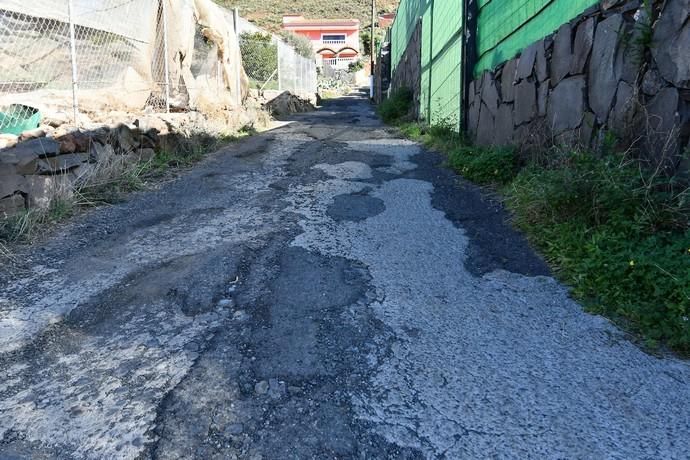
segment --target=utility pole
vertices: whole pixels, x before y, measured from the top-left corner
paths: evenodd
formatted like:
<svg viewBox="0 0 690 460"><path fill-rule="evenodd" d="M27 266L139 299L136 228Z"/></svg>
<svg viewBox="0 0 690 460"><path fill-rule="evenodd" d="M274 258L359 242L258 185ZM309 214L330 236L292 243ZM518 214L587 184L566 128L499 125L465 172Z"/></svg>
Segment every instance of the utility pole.
<svg viewBox="0 0 690 460"><path fill-rule="evenodd" d="M371 72L370 81L370 96L373 100L374 95L375 71L374 73L375 63L375 51L376 53L375 44L375 16L376 12L375 5L375 0L371 0L371 19L370 42L370 74Z"/></svg>

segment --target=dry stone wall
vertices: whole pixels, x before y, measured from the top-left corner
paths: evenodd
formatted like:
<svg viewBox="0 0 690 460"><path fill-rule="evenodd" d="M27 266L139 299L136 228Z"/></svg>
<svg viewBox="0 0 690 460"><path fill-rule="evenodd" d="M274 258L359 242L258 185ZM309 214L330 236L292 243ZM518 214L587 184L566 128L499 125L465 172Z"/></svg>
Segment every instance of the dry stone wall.
<svg viewBox="0 0 690 460"><path fill-rule="evenodd" d="M407 88L413 92L413 100L411 116L417 118L419 114L421 91L421 38L422 24L420 20L414 30L406 48L397 66L393 72L390 87L392 93L402 88Z"/></svg>
<svg viewBox="0 0 690 460"><path fill-rule="evenodd" d="M649 1L647 7L639 1L603 0L572 21L563 25L553 34L532 44L519 56L477 77L469 86L468 130L477 143L483 145L510 145L577 144L590 148L598 146L607 133L612 133L617 139L675 167L687 167L679 154L689 146L690 134L690 0Z"/></svg>

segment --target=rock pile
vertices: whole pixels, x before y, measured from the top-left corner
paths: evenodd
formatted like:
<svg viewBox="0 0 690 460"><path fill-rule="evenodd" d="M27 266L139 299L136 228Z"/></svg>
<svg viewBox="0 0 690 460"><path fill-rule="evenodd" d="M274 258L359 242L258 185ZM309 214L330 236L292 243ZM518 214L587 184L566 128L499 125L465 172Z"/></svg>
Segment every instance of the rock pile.
<svg viewBox="0 0 690 460"><path fill-rule="evenodd" d="M314 105L308 100L295 95L287 91L285 91L264 104L264 108L270 113L275 116L283 116L295 113L309 112L315 110Z"/></svg>
<svg viewBox="0 0 690 460"><path fill-rule="evenodd" d="M123 156L132 161L151 160L160 142L161 129L166 129L164 124L157 123L159 127L145 126L138 121L131 125L121 123L111 127L105 125L87 131L77 130L61 133L57 130L47 133L48 127L25 132L18 136L4 134L0 136L0 211L0 217L10 215L24 209L47 207L56 193L67 192L92 169L94 164L105 161L111 156L118 155Z"/></svg>
<svg viewBox="0 0 690 460"><path fill-rule="evenodd" d="M600 2L569 23L562 25L556 33L532 44L520 56L484 73L470 84L469 95L468 128L478 144L499 145L550 142L595 146L605 132L609 131L625 141L634 142L644 137L647 152L672 157L687 145L690 137L690 48L690 23L686 20L690 10L690 0L669 0L658 10L650 10L636 0L610 0Z"/></svg>

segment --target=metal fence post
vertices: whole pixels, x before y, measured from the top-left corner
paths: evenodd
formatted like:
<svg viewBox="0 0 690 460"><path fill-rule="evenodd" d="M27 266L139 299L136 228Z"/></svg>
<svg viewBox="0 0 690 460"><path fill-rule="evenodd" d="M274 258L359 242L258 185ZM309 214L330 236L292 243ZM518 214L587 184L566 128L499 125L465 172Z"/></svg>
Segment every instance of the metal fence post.
<svg viewBox="0 0 690 460"><path fill-rule="evenodd" d="M280 55L282 54L280 51L280 42L276 42L276 49L278 52L278 91L283 91L283 83L281 82L281 78L280 63L281 65Z"/></svg>
<svg viewBox="0 0 690 460"><path fill-rule="evenodd" d="M240 35L238 29L239 15L238 8L234 7L232 11L233 22L233 26L237 45L237 53L236 60L237 58L237 63L235 67L235 86L236 98L237 106L241 106L242 102L241 87L241 78L242 60L241 51L239 47L240 39Z"/></svg>
<svg viewBox="0 0 690 460"><path fill-rule="evenodd" d="M165 88L165 95L166 113L170 113L170 85L169 66L168 43L167 16L167 9L166 4L168 0L161 0L162 4L163 37L164 68Z"/></svg>
<svg viewBox="0 0 690 460"><path fill-rule="evenodd" d="M282 92L281 73L281 56L280 41L276 41L277 59L277 72L278 86L278 90Z"/></svg>
<svg viewBox="0 0 690 460"><path fill-rule="evenodd" d="M72 77L71 75L72 82L73 114L75 127L79 127L78 112L78 100L77 96L78 88L78 79L76 56L76 47L75 26L73 18L73 11L72 0L67 1L68 16L70 39L70 49L71 63Z"/></svg>

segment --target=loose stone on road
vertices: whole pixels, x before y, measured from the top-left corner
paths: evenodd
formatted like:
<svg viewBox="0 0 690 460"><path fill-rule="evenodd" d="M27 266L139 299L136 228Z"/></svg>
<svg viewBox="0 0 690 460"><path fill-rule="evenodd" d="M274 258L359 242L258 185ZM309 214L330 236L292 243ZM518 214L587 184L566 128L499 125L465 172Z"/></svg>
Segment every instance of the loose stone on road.
<svg viewBox="0 0 690 460"><path fill-rule="evenodd" d="M133 195L128 202L79 217L38 247L25 250L26 270L0 276L0 458L73 459L130 458L178 459L467 458L688 458L690 423L690 366L684 360L647 355L605 319L584 313L508 221L496 200L442 167L443 159L381 125L365 98L355 95L329 102L318 112L297 115L288 125L223 148L177 180L154 191Z"/></svg>

